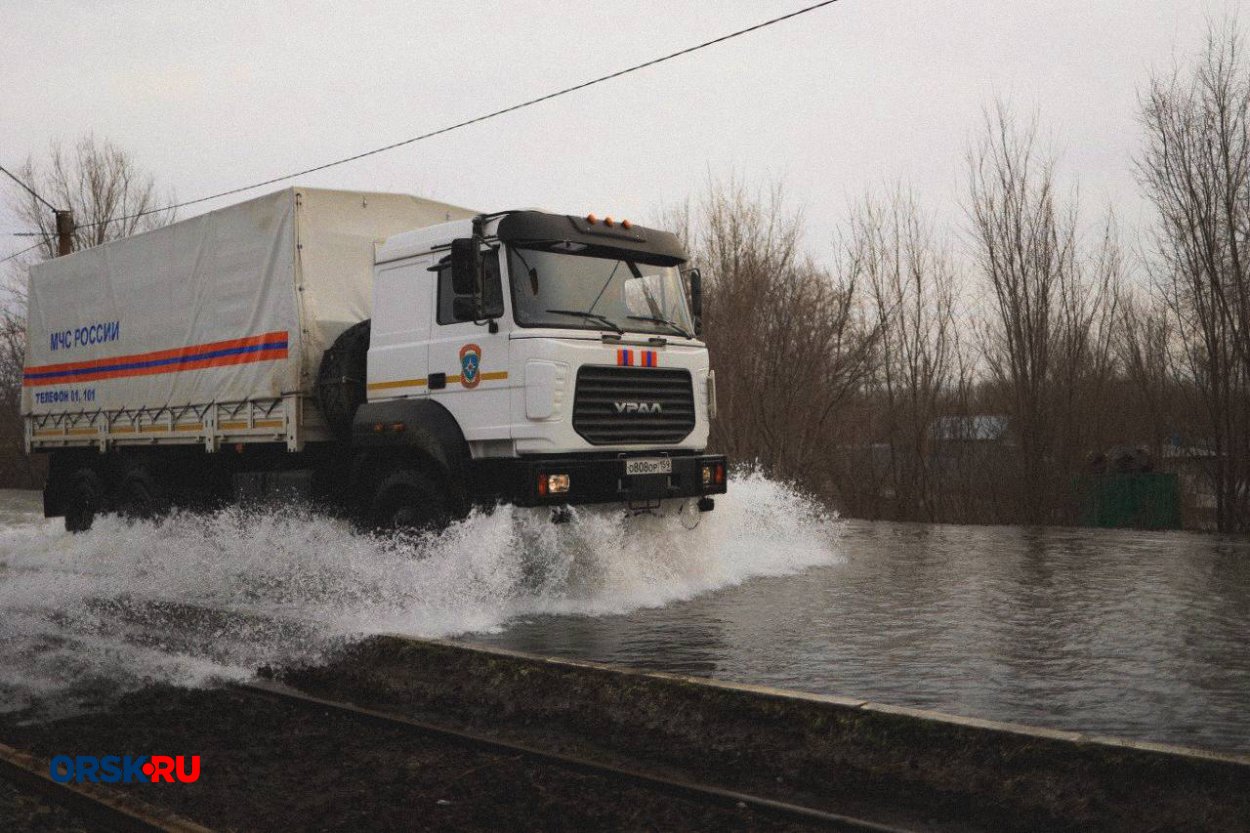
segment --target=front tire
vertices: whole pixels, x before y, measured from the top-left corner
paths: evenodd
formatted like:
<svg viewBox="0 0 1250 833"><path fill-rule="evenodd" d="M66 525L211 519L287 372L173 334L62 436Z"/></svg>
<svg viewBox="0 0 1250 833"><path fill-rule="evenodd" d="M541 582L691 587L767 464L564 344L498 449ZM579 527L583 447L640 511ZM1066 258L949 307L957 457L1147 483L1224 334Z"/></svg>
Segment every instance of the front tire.
<svg viewBox="0 0 1250 833"><path fill-rule="evenodd" d="M89 531L96 515L100 510L103 493L103 485L97 473L91 469L84 468L74 472L70 479L65 502L65 529L71 533L79 533Z"/></svg>
<svg viewBox="0 0 1250 833"><path fill-rule="evenodd" d="M399 530L440 531L448 526L451 516L445 491L435 479L425 472L414 468L405 468L394 472L384 478L379 484L368 512L367 523L371 529L383 531Z"/></svg>

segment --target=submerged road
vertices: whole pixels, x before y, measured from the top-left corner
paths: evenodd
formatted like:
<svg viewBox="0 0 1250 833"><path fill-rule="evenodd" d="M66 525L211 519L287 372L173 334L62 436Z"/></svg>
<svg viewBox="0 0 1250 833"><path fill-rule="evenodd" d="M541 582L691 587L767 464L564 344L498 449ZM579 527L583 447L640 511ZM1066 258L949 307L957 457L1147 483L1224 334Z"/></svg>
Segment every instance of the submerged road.
<svg viewBox="0 0 1250 833"><path fill-rule="evenodd" d="M953 526L848 521L837 523L836 561L784 576L763 576L690 599L608 615L580 616L545 614L519 616L494 633L466 635L466 639L524 651L866 699L969 716L1250 755L1250 538L1189 533Z"/></svg>
<svg viewBox="0 0 1250 833"><path fill-rule="evenodd" d="M751 477L740 482L699 529L594 515L554 528L539 514L510 509L472 518L436 540L374 539L353 534L337 523L299 513L228 513L131 526L110 518L86 536L68 536L39 517L37 493L0 493L0 707L73 711L154 681L185 685L248 679L259 666L312 662L360 634L394 632L425 636L455 636L528 651L851 697L970 716L1237 753L1250 753L1250 542L1196 534L838 522L779 485Z"/></svg>

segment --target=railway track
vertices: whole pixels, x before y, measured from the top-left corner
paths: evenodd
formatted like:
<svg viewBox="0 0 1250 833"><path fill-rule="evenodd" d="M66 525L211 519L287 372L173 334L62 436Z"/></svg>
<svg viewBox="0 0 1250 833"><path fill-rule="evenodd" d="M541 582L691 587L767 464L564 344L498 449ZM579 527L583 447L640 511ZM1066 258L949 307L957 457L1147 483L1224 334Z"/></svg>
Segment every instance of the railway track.
<svg viewBox="0 0 1250 833"><path fill-rule="evenodd" d="M731 826L906 833L935 829L1144 829L1155 815L1177 829L1244 830L1247 760L971 720L899 708L682 678L436 641L381 636L295 678L325 697L266 681L170 696L156 691L136 714L155 714L167 723L126 722L94 732L91 714L60 728L14 731L6 740L26 749L64 749L83 733L108 749L134 735L209 745L225 774L253 762L246 756L267 742L286 749L293 735L314 744L309 773L329 773L376 800L368 812L401 820L411 798L467 825L495 823L571 814L620 813L612 818L659 818L669 822L660 829L683 829L676 819ZM0 779L90 822L89 829L209 832L207 828L130 798L134 793L96 785L62 785L49 778L45 759L0 744ZM824 787L812 774L838 770L857 756L907 768L903 779L886 770L863 803L848 812L877 815L873 796L894 796L886 823L830 811L815 791ZM237 790L222 779L203 797L170 805L222 828L245 830L278 806L270 787ZM564 731L601 737L615 763L551 751L542 740L507 741L490 735L497 715L502 732L515 739L535 720L564 721ZM702 772L704 741L721 739L728 750L722 783L744 783L764 796L725 789L673 772ZM1059 783L1072 795L1099 795L1102 806L1055 807L1020 785ZM316 788L302 771L281 767L287 797L326 795L326 778ZM422 774L378 780L369 769L350 769L352 760L371 760L379 747L395 772ZM426 701L448 707L458 717L408 717L393 703ZM475 754L511 775L449 785L484 768ZM773 768L799 791L770 799ZM953 813L941 803L952 795L962 795L978 813ZM914 774L927 772L944 794L918 793ZM977 776L958 782L943 778L947 759L958 772ZM202 731L182 733L183 722L203 718ZM6 788L0 796L0 831L7 802L16 794ZM854 803L862 792L853 785L838 795ZM280 813L271 818L271 830L292 822ZM372 676L340 686L363 668ZM607 721L599 712L606 703L614 710ZM347 703L358 696L375 708ZM424 736L438 743L405 742ZM321 819L309 803L307 818ZM1203 821L1192 825L1196 806ZM1138 785L1127 796L1122 784Z"/></svg>
<svg viewBox="0 0 1250 833"><path fill-rule="evenodd" d="M275 683L260 681L232 686L233 690L293 707L335 713L348 719L379 725L412 737L422 736L492 754L521 758L537 765L571 771L737 813L749 811L754 819L790 823L807 828L862 833L911 833L915 832L814 808L716 787L641 769L632 769L546 750L316 696ZM214 833L211 829L124 793L92 784L59 783L49 776L46 760L0 743L0 779L49 803L62 807L88 828L124 833Z"/></svg>
<svg viewBox="0 0 1250 833"><path fill-rule="evenodd" d="M644 770L626 768L589 759L551 752L526 745L413 719L405 716L369 709L350 703L320 698L280 684L262 681L236 685L235 689L290 704L339 713L356 719L386 726L411 735L422 735L493 753L520 757L544 765L600 777L610 781L630 784L685 799L730 810L748 809L759 816L823 829L853 833L918 833L910 830L805 806L721 788Z"/></svg>

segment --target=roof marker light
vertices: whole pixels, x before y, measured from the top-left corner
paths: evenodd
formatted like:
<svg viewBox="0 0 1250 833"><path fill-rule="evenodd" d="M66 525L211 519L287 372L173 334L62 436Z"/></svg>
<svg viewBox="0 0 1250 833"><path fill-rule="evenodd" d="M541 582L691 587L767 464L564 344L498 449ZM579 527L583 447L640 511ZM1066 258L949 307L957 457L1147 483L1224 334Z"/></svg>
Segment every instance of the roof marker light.
<svg viewBox="0 0 1250 833"><path fill-rule="evenodd" d="M597 223L598 219L595 214L591 213L586 216L586 220L589 224L593 225Z"/></svg>
<svg viewBox="0 0 1250 833"><path fill-rule="evenodd" d="M604 217L604 224L608 227L614 227L614 222L611 216Z"/></svg>
<svg viewBox="0 0 1250 833"><path fill-rule="evenodd" d="M621 227L628 230L632 228L632 223L627 219L621 220Z"/></svg>

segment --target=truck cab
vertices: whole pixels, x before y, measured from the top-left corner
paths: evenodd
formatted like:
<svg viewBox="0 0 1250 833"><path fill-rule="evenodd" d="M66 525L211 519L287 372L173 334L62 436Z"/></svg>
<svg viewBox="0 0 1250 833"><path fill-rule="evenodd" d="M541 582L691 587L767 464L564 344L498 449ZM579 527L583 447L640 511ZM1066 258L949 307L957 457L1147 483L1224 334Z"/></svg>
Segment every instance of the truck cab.
<svg viewBox="0 0 1250 833"><path fill-rule="evenodd" d="M445 473L463 469L465 477L450 490L476 502L502 500L525 506L618 503L637 511L709 511L726 487L726 459L704 454L715 405L715 380L700 332L701 287L698 273L683 272L686 255L674 234L605 218L579 217L527 210L454 221L392 236L377 246L364 401L354 413L352 445L376 449L409 446L437 420L463 435L464 459L441 466ZM379 498L383 525L388 511L406 513L405 501Z"/></svg>

